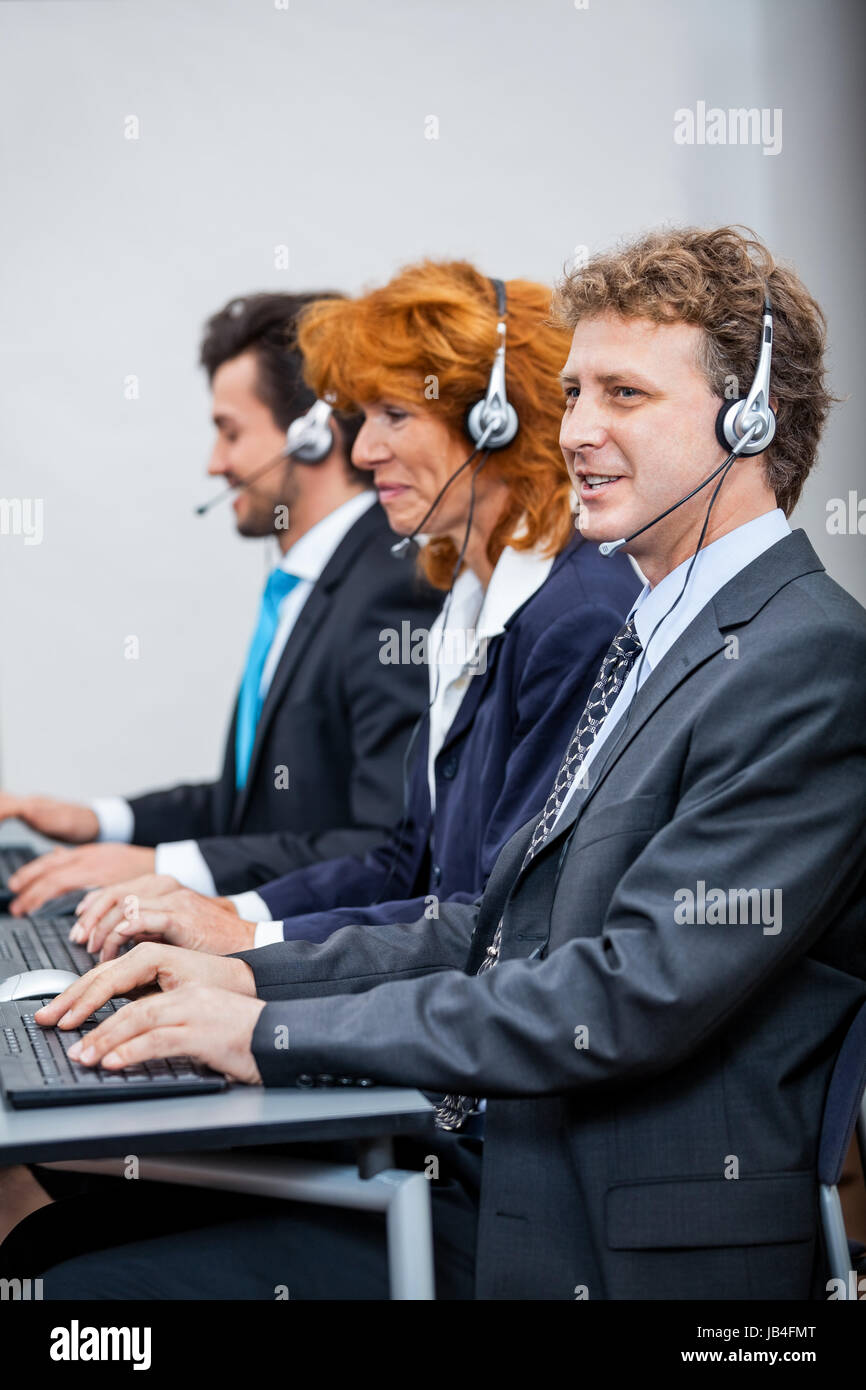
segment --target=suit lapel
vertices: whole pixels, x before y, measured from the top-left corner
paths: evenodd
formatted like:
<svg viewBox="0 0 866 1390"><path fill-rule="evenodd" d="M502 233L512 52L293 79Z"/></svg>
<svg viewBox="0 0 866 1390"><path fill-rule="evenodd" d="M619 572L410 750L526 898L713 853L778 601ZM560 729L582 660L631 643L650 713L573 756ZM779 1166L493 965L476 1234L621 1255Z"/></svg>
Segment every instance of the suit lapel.
<svg viewBox="0 0 866 1390"><path fill-rule="evenodd" d="M712 605L708 604L700 613L642 685L630 708L621 719L590 768L588 779L590 785L575 792L549 840L550 844L568 833L593 798L611 770L660 706L698 667L724 647L724 636L718 629Z"/></svg>

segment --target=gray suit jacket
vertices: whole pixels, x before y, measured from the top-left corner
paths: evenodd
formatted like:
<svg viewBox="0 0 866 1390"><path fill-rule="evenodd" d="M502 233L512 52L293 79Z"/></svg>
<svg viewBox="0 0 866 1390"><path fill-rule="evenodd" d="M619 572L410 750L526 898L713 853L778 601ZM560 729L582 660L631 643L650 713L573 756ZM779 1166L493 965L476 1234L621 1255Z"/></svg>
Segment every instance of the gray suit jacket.
<svg viewBox="0 0 866 1390"><path fill-rule="evenodd" d="M803 1298L820 1291L825 1275L816 1247L815 1163L823 1100L836 1049L866 992L863 679L866 672L866 613L827 575L801 530L753 561L704 608L647 679L618 735L610 739L545 848L524 873L519 868L533 828L529 822L505 846L477 905L442 905L439 920L341 930L320 946L294 941L246 954L267 1005L257 1025L253 1048L266 1085L337 1073L488 1098L477 1266L479 1298ZM504 924L501 962L481 978L472 975L501 916Z"/></svg>

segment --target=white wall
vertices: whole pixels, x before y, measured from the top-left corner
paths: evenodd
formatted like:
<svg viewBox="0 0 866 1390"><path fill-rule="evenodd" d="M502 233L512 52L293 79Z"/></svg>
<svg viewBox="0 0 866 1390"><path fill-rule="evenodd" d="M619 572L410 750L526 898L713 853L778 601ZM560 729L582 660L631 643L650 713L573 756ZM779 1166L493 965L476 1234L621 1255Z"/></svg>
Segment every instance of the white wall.
<svg viewBox="0 0 866 1390"><path fill-rule="evenodd" d="M834 387L853 398L839 409L799 514L831 572L863 599L862 539L826 535L826 500L863 487L863 197L857 141L862 123L862 25L856 0L591 0L585 11L566 0L289 0L285 11L270 0L12 0L0 6L0 114L4 129L0 353L0 496L44 498L45 541L29 548L20 536L0 536L0 770L6 787L80 795L140 789L171 778L212 774L268 558L262 545L235 538L228 509L198 521L191 508L213 488L202 476L210 442L205 385L195 364L201 323L231 295L252 290L332 286L356 291L422 254L472 257L489 273L554 280L574 245L600 246L660 222L747 222L795 264L829 313ZM702 99L709 105L783 107L783 152L769 158L758 148L684 148L673 143L673 111ZM275 270L274 246L290 247L290 270ZM141 659L124 660L124 639L139 637ZM440 119L440 139L425 140L425 117ZM124 380L139 377L140 399L125 400ZM140 139L123 138L129 115L140 119Z"/></svg>

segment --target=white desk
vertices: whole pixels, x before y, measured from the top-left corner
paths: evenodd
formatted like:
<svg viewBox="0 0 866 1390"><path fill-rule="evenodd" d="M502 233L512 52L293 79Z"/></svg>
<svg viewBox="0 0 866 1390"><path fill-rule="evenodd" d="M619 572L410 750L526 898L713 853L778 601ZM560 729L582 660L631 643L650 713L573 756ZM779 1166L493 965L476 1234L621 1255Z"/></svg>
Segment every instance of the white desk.
<svg viewBox="0 0 866 1390"><path fill-rule="evenodd" d="M138 1178L234 1190L298 1201L379 1211L385 1214L392 1299L432 1299L434 1295L430 1184L423 1173L395 1169L392 1142L397 1134L433 1134L433 1106L417 1091L394 1088L265 1089L237 1086L223 1093L202 1096L49 1107L23 1110L0 1106L0 1165L21 1162L55 1163L78 1170L122 1175L132 1154L139 1160ZM219 1151L240 1147L340 1139L354 1141L358 1150L358 1166L298 1160L262 1152L224 1154Z"/></svg>

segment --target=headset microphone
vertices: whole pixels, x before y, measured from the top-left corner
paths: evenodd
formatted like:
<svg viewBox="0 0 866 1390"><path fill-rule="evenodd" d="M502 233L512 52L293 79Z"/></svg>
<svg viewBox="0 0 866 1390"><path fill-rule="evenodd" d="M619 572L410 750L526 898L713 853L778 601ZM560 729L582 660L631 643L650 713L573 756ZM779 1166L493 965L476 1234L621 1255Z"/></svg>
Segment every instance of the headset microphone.
<svg viewBox="0 0 866 1390"><path fill-rule="evenodd" d="M308 465L320 463L330 454L335 442L330 419L334 407L320 398L303 415L292 421L288 428L285 446L265 464L246 479L194 509L196 515L203 515L231 495L246 491L275 466L289 458Z"/></svg>
<svg viewBox="0 0 866 1390"><path fill-rule="evenodd" d="M737 458L743 456L754 456L764 451L773 440L776 430L776 416L770 405L770 375L772 358L773 328L772 310L769 295L765 293L759 357L751 387L746 397L724 402L717 415L715 428L718 441L722 447L730 450L726 458L703 482L656 517L626 537L598 545L600 555L607 556L613 554L665 518L701 491Z"/></svg>
<svg viewBox="0 0 866 1390"><path fill-rule="evenodd" d="M222 492L205 503L198 506L194 509L196 515L205 515L214 507L232 495L242 492L254 485L264 474L281 462L285 462L286 455L284 449L277 453L268 462L242 482L234 486L229 486Z"/></svg>
<svg viewBox="0 0 866 1390"><path fill-rule="evenodd" d="M657 524L701 491L738 457L747 452L747 446L752 440L757 425L753 423L744 437L717 468L695 488L645 525L627 536L612 542L603 542L598 548L601 555L609 556L640 535Z"/></svg>
<svg viewBox="0 0 866 1390"><path fill-rule="evenodd" d="M485 455L475 472L480 471L489 451L504 448L514 440L519 427L519 420L515 409L508 400L506 382L506 333L507 299L505 284L501 279L490 278L496 296L498 345L491 368L485 395L469 409L465 422L466 431L475 446L471 454L449 478L437 494L421 521L408 536L404 537L391 546L391 554L398 558L403 558L437 508L447 490L480 453Z"/></svg>

